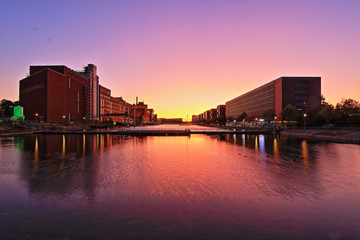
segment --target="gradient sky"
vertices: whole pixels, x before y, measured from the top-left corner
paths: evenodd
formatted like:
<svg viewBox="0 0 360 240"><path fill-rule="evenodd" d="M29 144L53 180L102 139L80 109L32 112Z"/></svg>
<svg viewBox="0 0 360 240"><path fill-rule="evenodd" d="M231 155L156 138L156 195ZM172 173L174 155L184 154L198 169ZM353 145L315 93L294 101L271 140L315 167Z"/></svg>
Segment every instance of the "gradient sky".
<svg viewBox="0 0 360 240"><path fill-rule="evenodd" d="M2 0L0 7L0 99L18 100L19 81L28 75L30 65L65 65L75 70L79 70L90 62L97 65L101 84L111 89L113 96L121 96L132 104L137 96L156 111L159 117L182 117L186 120L187 115L197 114L214 107L281 76L322 76L322 93L329 102L335 104L343 98L352 98L360 101L360 1L330 0L288 1L232 0L197 0L161 1L153 0L135 1L30 1Z"/></svg>

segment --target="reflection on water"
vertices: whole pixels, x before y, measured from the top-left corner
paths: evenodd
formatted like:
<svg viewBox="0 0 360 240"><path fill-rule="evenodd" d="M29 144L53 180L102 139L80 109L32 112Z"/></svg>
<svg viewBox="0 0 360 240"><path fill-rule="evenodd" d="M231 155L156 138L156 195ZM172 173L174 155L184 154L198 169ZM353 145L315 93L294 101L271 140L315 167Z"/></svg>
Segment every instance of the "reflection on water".
<svg viewBox="0 0 360 240"><path fill-rule="evenodd" d="M200 135L165 137L140 137L109 135L80 135L43 135L0 139L0 192L1 196L0 238L58 239L63 238L77 239L120 238L203 238L210 239L243 237L248 238L306 238L310 237L327 238L355 238L360 236L360 185L359 187L360 145L322 143L265 135Z"/></svg>

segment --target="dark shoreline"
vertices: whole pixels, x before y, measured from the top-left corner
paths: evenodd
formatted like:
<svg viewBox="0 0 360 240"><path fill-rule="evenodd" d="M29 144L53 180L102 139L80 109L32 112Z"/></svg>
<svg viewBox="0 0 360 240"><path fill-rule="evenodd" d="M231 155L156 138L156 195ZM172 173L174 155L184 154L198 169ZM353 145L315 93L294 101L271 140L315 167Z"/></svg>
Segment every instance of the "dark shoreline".
<svg viewBox="0 0 360 240"><path fill-rule="evenodd" d="M52 131L47 130L43 131L20 131L6 132L0 133L0 137L7 137L20 136L34 134L113 134L135 136L188 136L191 134L261 134L272 134L274 131L264 130L258 130L240 131L237 129L233 132L222 131L214 132L194 132L187 130L151 130L133 131L129 130L119 131L99 129L84 130L66 129L56 130ZM354 131L338 129L334 130L334 129L289 129L285 130L282 130L276 133L282 136L298 138L310 140L316 140L320 141L344 143L356 144L360 144L360 131Z"/></svg>
<svg viewBox="0 0 360 240"><path fill-rule="evenodd" d="M301 129L287 129L289 130L284 130L280 132L280 136L285 136L305 139L312 140L318 140L330 142L346 143L355 144L360 144L360 131L339 130L335 130L327 129L322 130L306 129L307 130Z"/></svg>

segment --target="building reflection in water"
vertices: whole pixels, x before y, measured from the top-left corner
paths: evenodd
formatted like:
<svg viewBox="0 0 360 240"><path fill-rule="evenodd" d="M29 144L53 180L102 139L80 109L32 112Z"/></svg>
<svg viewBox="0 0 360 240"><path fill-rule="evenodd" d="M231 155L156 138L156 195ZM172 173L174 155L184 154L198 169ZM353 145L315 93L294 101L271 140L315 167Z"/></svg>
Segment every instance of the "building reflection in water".
<svg viewBox="0 0 360 240"><path fill-rule="evenodd" d="M99 155L115 144L122 144L126 142L121 138L127 138L113 135L42 135L20 138L22 147L24 151L24 156L22 162L22 178L28 182L30 194L39 195L67 195L80 190L90 199L94 197L94 193L96 189L99 164Z"/></svg>
<svg viewBox="0 0 360 240"><path fill-rule="evenodd" d="M286 196L300 196L318 195L323 189L322 183L317 180L317 162L318 154L316 144L309 145L307 141L305 140L269 135L259 135L243 134L238 136L234 140L233 135L225 136L226 142L240 146L239 150L239 161L244 161L247 163L255 163L260 160L259 164L265 170L256 179L267 178L269 179L263 182L269 182L269 185L262 185L263 191L268 193L272 192ZM233 167L234 175L242 175L237 172L241 170ZM312 168L312 174L308 170ZM254 170L249 171L254 173Z"/></svg>
<svg viewBox="0 0 360 240"><path fill-rule="evenodd" d="M273 158L281 158L284 160L290 160L300 162L304 165L310 164L309 160L310 161L316 159L316 155L317 153L315 149L309 149L309 143L305 140L299 140L276 136L259 134L260 135L252 134L245 134L237 135L234 134L230 135L223 135L218 137L219 140L224 140L229 143L239 145L245 147L248 149L252 149L255 154L264 156L269 155Z"/></svg>
<svg viewBox="0 0 360 240"><path fill-rule="evenodd" d="M145 176L150 171L147 164L155 162L151 155L157 155L161 158L165 155L168 159L171 155L170 149L164 149L163 146L171 143L174 148L172 152L177 152L176 137L135 137L97 134L93 135L81 134L77 135L39 135L35 137L24 137L22 145L25 152L22 162L22 177L28 182L30 193L34 195L58 196L69 195L75 192L82 192L91 202L94 198L96 190L99 184L116 184L120 181L129 183L147 184ZM305 141L292 140L285 138L276 138L271 135L230 134L224 135L191 137L186 139L186 154L185 159L192 159L191 150L194 154L195 149L205 146L213 146L207 139L214 139L223 142L231 143L235 148L228 149L221 154L227 154L234 151L238 151L239 160L253 164L260 160L262 169L269 169L262 173L270 178L269 182L277 182L272 186L280 192L297 191L304 190L306 184L313 188L310 192L315 192L316 184L304 183L303 179L305 173L297 172L300 166L312 168L316 165L317 152ZM288 182L293 182L295 187L285 191L282 187L286 186ZM106 153L109 149L114 149L113 156L117 159L110 159ZM156 159L162 168L164 163L167 159ZM219 151L223 151L223 146L213 145ZM122 159L122 154L126 154L126 162ZM118 151L125 146L127 146L125 151ZM235 167L229 171L238 171ZM204 158L204 165L209 164ZM302 182L304 186L298 187ZM190 174L184 170L184 174ZM241 147L236 150L237 145ZM182 138L178 137L180 142Z"/></svg>

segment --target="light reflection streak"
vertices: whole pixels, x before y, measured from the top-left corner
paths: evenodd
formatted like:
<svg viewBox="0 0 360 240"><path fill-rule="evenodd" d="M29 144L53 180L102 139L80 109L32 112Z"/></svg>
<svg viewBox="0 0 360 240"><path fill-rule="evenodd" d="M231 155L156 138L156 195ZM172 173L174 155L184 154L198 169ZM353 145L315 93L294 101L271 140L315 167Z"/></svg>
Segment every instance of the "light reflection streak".
<svg viewBox="0 0 360 240"><path fill-rule="evenodd" d="M303 160L303 164L306 166L308 166L309 162L308 161L308 148L306 140L303 140L301 143L301 152Z"/></svg>
<svg viewBox="0 0 360 240"><path fill-rule="evenodd" d="M39 155L38 150L38 138L36 135L35 143L34 158L34 167L35 173L38 169L38 153Z"/></svg>
<svg viewBox="0 0 360 240"><path fill-rule="evenodd" d="M104 140L105 138L103 134L100 136L100 144L99 142L100 148L100 152L103 152L105 147L104 146Z"/></svg>
<svg viewBox="0 0 360 240"><path fill-rule="evenodd" d="M259 151L258 138L258 136L256 136L255 139L255 153L257 154Z"/></svg>
<svg viewBox="0 0 360 240"><path fill-rule="evenodd" d="M95 139L96 143L95 141L96 147L97 150L100 146L99 139L99 134L96 135L96 141Z"/></svg>
<svg viewBox="0 0 360 240"><path fill-rule="evenodd" d="M275 157L278 157L279 156L278 143L277 139L275 138L274 137L273 146L273 153Z"/></svg>
<svg viewBox="0 0 360 240"><path fill-rule="evenodd" d="M265 154L265 142L264 135L259 135L259 149L261 154Z"/></svg>
<svg viewBox="0 0 360 240"><path fill-rule="evenodd" d="M65 135L63 135L62 142L62 156L64 156L66 155L66 142ZM64 167L64 157L61 159L60 167L61 171Z"/></svg>
<svg viewBox="0 0 360 240"><path fill-rule="evenodd" d="M65 135L62 135L62 155L65 156L66 152L66 144Z"/></svg>
<svg viewBox="0 0 360 240"><path fill-rule="evenodd" d="M84 158L85 155L86 145L86 141L85 134L83 134L83 145L82 149L83 147L83 151L82 154Z"/></svg>

